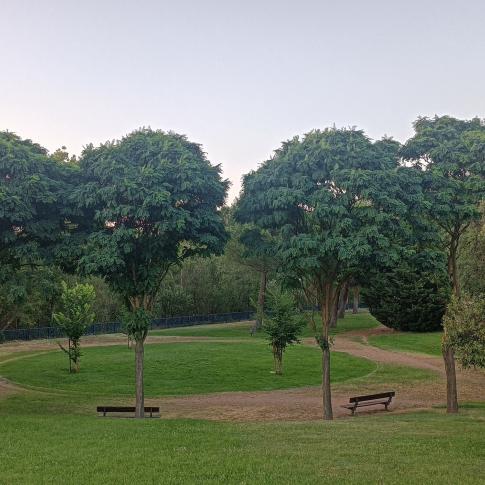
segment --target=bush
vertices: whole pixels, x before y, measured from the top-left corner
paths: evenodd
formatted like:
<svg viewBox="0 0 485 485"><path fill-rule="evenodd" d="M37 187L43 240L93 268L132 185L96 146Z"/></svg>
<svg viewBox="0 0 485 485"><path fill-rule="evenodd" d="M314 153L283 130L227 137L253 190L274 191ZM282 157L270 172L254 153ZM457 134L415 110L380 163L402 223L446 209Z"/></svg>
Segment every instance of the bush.
<svg viewBox="0 0 485 485"><path fill-rule="evenodd" d="M274 360L274 370L276 374L281 375L283 371L282 362L284 352L287 346L299 342L299 338L306 324L303 316L296 306L295 300L291 294L287 292L276 289L269 292L267 308L268 313L265 317L263 323L263 330L266 334L267 338L272 349Z"/></svg>
<svg viewBox="0 0 485 485"><path fill-rule="evenodd" d="M445 332L445 344L450 345L453 349L457 358L464 368L475 367L485 368L485 295L472 296L464 295L461 299L453 297L447 309L444 320Z"/></svg>
<svg viewBox="0 0 485 485"><path fill-rule="evenodd" d="M450 287L445 265L439 256L428 253L424 253L409 257L396 266L370 276L368 284L363 289L363 295L371 314L381 323L387 327L403 331L425 332L439 330L442 326L442 320L450 294Z"/></svg>

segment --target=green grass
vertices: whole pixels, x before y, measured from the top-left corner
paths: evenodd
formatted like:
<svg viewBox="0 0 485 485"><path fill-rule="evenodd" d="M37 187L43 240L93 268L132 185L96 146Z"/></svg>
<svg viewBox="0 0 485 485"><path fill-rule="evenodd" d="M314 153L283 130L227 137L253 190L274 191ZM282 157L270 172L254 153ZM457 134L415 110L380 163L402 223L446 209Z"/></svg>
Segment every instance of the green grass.
<svg viewBox="0 0 485 485"><path fill-rule="evenodd" d="M438 356L441 355L441 332L434 332L430 333L399 333L377 336L370 336L369 339L370 344L384 349L406 352L415 352Z"/></svg>
<svg viewBox="0 0 485 485"><path fill-rule="evenodd" d="M446 416L443 410L405 414L383 413L325 422L299 422L239 423L187 420L97 418L92 411L102 395L106 402L134 395L134 352L123 346L84 348L81 374L68 375L65 354L58 351L29 356L22 352L18 360L0 363L0 375L29 386L49 388L49 392L29 391L0 399L0 483L81 483L126 484L133 483L200 484L241 483L262 484L391 483L468 484L485 483L485 404L477 403L462 407L460 415ZM247 337L245 323L217 327L211 326L176 329L188 335L202 335L221 338L221 342L202 342L146 345L146 396L213 392L228 390L260 390L319 384L321 351L317 348L294 346L285 353L285 374L282 378L271 374L272 356L266 343L258 337L239 342L224 342L223 337ZM332 353L333 380L343 389L437 378L429 371L399 366L378 365L340 353ZM358 314L340 322L338 332L378 325L368 314ZM395 334L388 343L406 351L408 344L416 351L416 342L409 342L410 334ZM437 334L421 334L430 341L419 340L420 349L434 349Z"/></svg>
<svg viewBox="0 0 485 485"><path fill-rule="evenodd" d="M458 416L446 416L440 411L399 415L381 413L370 417L360 417L330 422L243 424L181 420L143 420L97 418L93 416L52 415L39 417L35 415L0 416L1 483L103 483L110 484L139 483L196 484L245 483L258 484L393 483L470 484L484 483L483 471L485 466L485 408L469 409Z"/></svg>
<svg viewBox="0 0 485 485"><path fill-rule="evenodd" d="M267 344L258 340L245 343L203 342L160 344L151 344L145 346L145 390L147 397L205 393L227 391L268 390L317 385L321 382L321 353L319 349L300 345L291 347L284 354L284 376L272 375L272 355ZM0 368L0 373L12 381L32 387L71 391L78 393L117 396L132 395L134 388L134 352L124 346L84 348L81 363L81 374L68 374L66 357L63 352L57 351L4 363ZM367 360L340 353L333 353L332 366L332 381L336 383L363 376L375 370L377 365Z"/></svg>
<svg viewBox="0 0 485 485"><path fill-rule="evenodd" d="M149 335L191 336L200 336L218 338L251 338L250 331L253 322L244 322L242 323L216 324L208 325L203 325L151 331ZM379 323L367 312L363 312L358 314L346 314L346 318L338 320L338 325L336 329L332 329L332 334L337 334L352 331L378 327ZM312 337L313 333L309 327L306 327L303 334L304 337ZM320 325L321 320L317 314L315 314L316 325ZM260 332L252 338L264 338L264 333Z"/></svg>

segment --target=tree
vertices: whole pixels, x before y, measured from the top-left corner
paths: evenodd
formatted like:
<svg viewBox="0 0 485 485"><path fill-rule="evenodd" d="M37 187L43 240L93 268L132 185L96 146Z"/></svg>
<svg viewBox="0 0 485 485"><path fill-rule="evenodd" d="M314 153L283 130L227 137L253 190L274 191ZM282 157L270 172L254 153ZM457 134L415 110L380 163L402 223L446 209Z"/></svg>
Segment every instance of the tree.
<svg viewBox="0 0 485 485"><path fill-rule="evenodd" d="M252 332L261 330L263 322L265 307L266 293L268 284L269 276L278 267L279 263L274 251L275 243L274 237L267 231L250 224L240 224L234 223L230 225L231 237L226 249L226 253L232 259L242 265L252 269L259 274L259 286L257 299L254 305L256 308L256 320ZM235 206L235 218L242 220L246 219L247 215L239 213L237 205Z"/></svg>
<svg viewBox="0 0 485 485"><path fill-rule="evenodd" d="M68 355L70 367L70 372L77 373L80 371L80 356L81 358L80 339L84 334L88 326L94 322L95 315L92 309L96 296L95 291L93 286L89 284L77 284L72 287L68 287L64 281L62 285L63 290L61 296L61 310L53 315L55 323L65 332L69 340L68 350L59 344L60 348Z"/></svg>
<svg viewBox="0 0 485 485"><path fill-rule="evenodd" d="M444 324L447 330L447 336L449 343L455 351L456 356L464 368L476 367L485 368L485 295L473 296L465 294L460 298L453 296L447 310L444 320Z"/></svg>
<svg viewBox="0 0 485 485"><path fill-rule="evenodd" d="M442 326L442 320L449 299L450 289L446 267L446 261L441 252L424 250L404 255L398 263L386 268L380 268L376 271L368 274L367 282L363 289L365 300L369 307L370 312L379 322L388 327L403 331L426 332L440 330Z"/></svg>
<svg viewBox="0 0 485 485"><path fill-rule="evenodd" d="M297 308L294 298L288 291L283 291L280 289L275 289L269 293L268 310L262 327L272 348L274 360L274 372L278 375L282 375L283 371L283 354L287 346L299 342L299 337L306 325L306 321L301 313Z"/></svg>
<svg viewBox="0 0 485 485"><path fill-rule="evenodd" d="M474 219L478 218L478 204L485 194L484 176L485 172L485 125L480 119L460 120L447 116L439 117L430 118L419 118L414 124L415 134L404 146L402 152L404 159L413 163L416 168L422 172L424 193L426 200L425 212L428 218L442 233L442 246L447 256L449 277L453 294L459 299L461 294L460 278L458 271L458 251L461 238ZM458 412L458 406L454 352L445 325L442 348L447 380L447 413L454 413Z"/></svg>
<svg viewBox="0 0 485 485"><path fill-rule="evenodd" d="M408 205L401 200L419 196L418 177L405 167L399 168L397 154L399 143L386 139L373 143L358 129L332 129L309 132L301 140L297 137L285 143L277 150L272 158L244 177L242 194L238 204L240 213L246 215L244 219L278 235L275 251L282 262L286 279L302 286L305 291L313 291L314 295L308 297L306 301L316 301L319 305L323 324L320 330L313 325L316 340L322 351L324 419L332 419L330 380L330 353L329 330L331 318L337 306L340 289L354 274L382 260L387 261L398 256L393 250L392 238L406 228L402 222L408 212Z"/></svg>
<svg viewBox="0 0 485 485"><path fill-rule="evenodd" d="M79 263L84 272L103 276L108 284L121 295L131 316L125 322L135 343L136 389L136 417L141 418L144 414L143 367L144 345L155 300L165 275L173 265L180 264L186 257L222 252L226 236L219 209L224 202L228 182L222 180L220 166L212 166L199 145L188 141L185 136L148 129L141 129L126 136L120 141L108 142L97 147L87 145L80 160L82 179L73 196L80 208L93 217L85 253Z"/></svg>
<svg viewBox="0 0 485 485"><path fill-rule="evenodd" d="M66 204L71 168L51 158L46 149L28 139L23 139L12 132L0 132L0 286L1 290L0 303L0 329L19 324L30 325L50 321L53 307L52 303L57 293L54 283L56 270L43 268L46 263L54 259L57 246L61 241L66 230L66 221L70 214L70 206Z"/></svg>

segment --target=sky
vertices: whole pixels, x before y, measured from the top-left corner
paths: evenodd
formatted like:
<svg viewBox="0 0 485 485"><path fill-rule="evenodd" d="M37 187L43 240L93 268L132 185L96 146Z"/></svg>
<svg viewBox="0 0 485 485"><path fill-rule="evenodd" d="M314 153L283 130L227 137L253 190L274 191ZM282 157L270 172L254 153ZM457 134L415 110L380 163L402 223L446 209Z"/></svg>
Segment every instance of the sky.
<svg viewBox="0 0 485 485"><path fill-rule="evenodd" d="M0 127L36 141L52 151L64 145L70 153L79 154L87 143L97 144L120 137L142 126L186 134L190 140L202 144L212 164L221 164L224 176L232 182L229 201L238 195L243 174L258 167L285 140L317 128L357 126L375 140L387 135L402 141L412 135L412 122L419 116L450 115L462 118L485 117L485 0L333 0L184 0L61 0L0 0Z"/></svg>

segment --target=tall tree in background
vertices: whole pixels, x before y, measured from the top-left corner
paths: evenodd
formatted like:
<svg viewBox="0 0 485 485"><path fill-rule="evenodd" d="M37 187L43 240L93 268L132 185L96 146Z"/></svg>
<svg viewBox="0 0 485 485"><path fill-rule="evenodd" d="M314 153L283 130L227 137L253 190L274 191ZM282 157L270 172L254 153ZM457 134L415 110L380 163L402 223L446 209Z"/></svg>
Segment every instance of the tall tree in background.
<svg viewBox="0 0 485 485"><path fill-rule="evenodd" d="M275 253L276 240L268 231L250 224L242 224L232 223L230 225L231 239L226 249L227 255L235 261L242 265L252 269L259 274L259 285L258 294L256 302L256 319L253 331L260 331L263 323L266 295L269 277L272 272L276 270L279 265L278 259ZM239 220L248 220L248 214L244 214L241 207L236 205L235 212L235 218Z"/></svg>
<svg viewBox="0 0 485 485"><path fill-rule="evenodd" d="M106 143L96 148L91 145L84 150L80 162L83 179L74 197L80 207L93 216L86 253L81 260L81 267L85 272L104 276L109 285L124 298L128 313L125 319L128 332L135 342L136 414L137 418L144 417L143 364L144 344L148 331L154 302L164 277L171 266L192 255L218 253L222 251L226 236L219 209L223 205L228 184L220 178L221 167L211 165L199 145L188 141L185 136L142 128L118 141Z"/></svg>
<svg viewBox="0 0 485 485"><path fill-rule="evenodd" d="M428 217L442 232L443 240L443 247L448 259L448 273L454 296L459 299L461 295L460 278L458 272L458 251L461 238L473 220L479 217L478 207L480 200L485 197L485 125L480 119L464 120L444 116L432 118L420 118L414 123L415 134L403 147L402 154L405 159L412 162L423 173L423 189L426 201L425 211ZM454 350L447 336L447 330L445 325L442 349L447 379L447 413L454 413L458 412L458 406Z"/></svg>
<svg viewBox="0 0 485 485"><path fill-rule="evenodd" d="M65 165L50 158L46 149L30 140L25 140L11 132L0 132L0 284L8 285L9 302L15 306L22 298L24 291L21 280L25 274L20 272L26 268L34 268L53 257L55 247L59 242L66 227L66 219L69 215L69 206L65 202L68 191L68 171ZM12 323L15 311L6 316L1 326L6 327Z"/></svg>
<svg viewBox="0 0 485 485"><path fill-rule="evenodd" d="M388 139L373 143L360 131L353 129L327 129L308 133L302 139L296 138L284 143L272 158L244 177L242 194L238 204L240 212L247 215L242 219L278 233L277 253L284 265L284 271L295 281L299 281L304 288L313 288L321 311L322 327L319 331L314 324L315 337L322 351L324 419L333 419L330 384L330 350L329 331L331 319L337 305L339 292L345 282L369 264L398 257L388 234L393 235L402 230L402 221L408 209L402 198L419 197L418 177L410 173L415 170L397 167L398 143Z"/></svg>

